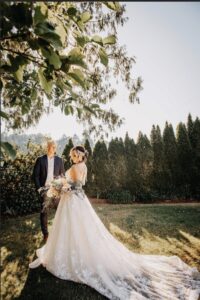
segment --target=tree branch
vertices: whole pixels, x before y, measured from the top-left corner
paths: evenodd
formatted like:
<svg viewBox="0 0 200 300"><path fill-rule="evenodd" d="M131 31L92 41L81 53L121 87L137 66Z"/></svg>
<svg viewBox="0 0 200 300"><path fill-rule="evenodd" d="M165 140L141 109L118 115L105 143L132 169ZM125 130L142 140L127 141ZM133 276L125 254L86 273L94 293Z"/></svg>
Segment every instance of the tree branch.
<svg viewBox="0 0 200 300"><path fill-rule="evenodd" d="M40 63L36 60L34 60L38 58L33 56L31 55L30 55L17 51L11 49L5 48L1 46L0 49L2 49L2 50L16 54L19 54L25 57L29 60L39 65L40 66L45 67L43 68L47 68L46 66Z"/></svg>
<svg viewBox="0 0 200 300"><path fill-rule="evenodd" d="M0 41L2 41L10 39L15 39L19 37L23 37L29 35L27 34L31 34L28 32L27 33L10 36L2 37L1 36Z"/></svg>

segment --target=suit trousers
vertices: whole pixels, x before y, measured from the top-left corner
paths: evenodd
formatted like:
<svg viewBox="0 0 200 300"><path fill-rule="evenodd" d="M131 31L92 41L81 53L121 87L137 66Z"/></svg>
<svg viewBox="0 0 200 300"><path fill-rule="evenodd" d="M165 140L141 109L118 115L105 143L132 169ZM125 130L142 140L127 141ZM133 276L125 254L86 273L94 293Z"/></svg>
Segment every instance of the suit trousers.
<svg viewBox="0 0 200 300"><path fill-rule="evenodd" d="M44 236L48 235L48 208L46 208L45 210L43 205L45 201L46 193L42 193L44 194L39 196L40 198L41 208L40 217L41 229ZM57 209L59 202L60 199L59 198L55 198L53 199L52 200L52 204L51 202L50 208L53 208L55 210Z"/></svg>
<svg viewBox="0 0 200 300"><path fill-rule="evenodd" d="M43 204L45 200L45 192L41 197L41 195L39 196L40 200L41 206L40 218L41 230L44 236L48 235L48 216L47 209L44 210L43 208Z"/></svg>

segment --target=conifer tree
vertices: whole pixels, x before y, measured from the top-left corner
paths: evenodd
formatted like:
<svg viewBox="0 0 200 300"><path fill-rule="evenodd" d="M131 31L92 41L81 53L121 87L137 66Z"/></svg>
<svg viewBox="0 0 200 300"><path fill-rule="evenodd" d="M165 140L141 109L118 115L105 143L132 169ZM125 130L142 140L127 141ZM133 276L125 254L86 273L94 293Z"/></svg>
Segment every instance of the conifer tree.
<svg viewBox="0 0 200 300"><path fill-rule="evenodd" d="M152 173L153 159L153 154L151 145L149 140L147 136L141 132L139 132L139 133L136 146L137 151L137 155L138 175L138 183L139 181L138 190L138 198L144 199L149 196L150 190L150 182L149 182L151 171Z"/></svg>
<svg viewBox="0 0 200 300"><path fill-rule="evenodd" d="M125 153L124 144L122 138L116 138L111 140L109 144L108 149L109 166L110 170L109 183L111 190L114 190L125 189L125 185L127 175L126 172Z"/></svg>
<svg viewBox="0 0 200 300"><path fill-rule="evenodd" d="M198 117L194 120L192 134L191 133L190 138L192 149L192 162L193 160L191 179L191 195L199 199L200 197L200 121Z"/></svg>
<svg viewBox="0 0 200 300"><path fill-rule="evenodd" d="M191 161L192 153L191 143L190 142L187 131L186 127L182 122L178 124L177 131L177 149L178 153L179 173L178 179L179 191L180 195L186 197L190 196L190 185L192 173Z"/></svg>
<svg viewBox="0 0 200 300"><path fill-rule="evenodd" d="M165 127L163 133L163 141L164 159L164 163L165 179L166 195L171 196L175 195L176 191L177 170L178 166L177 165L177 147L176 140L174 132L172 125L167 123L166 121Z"/></svg>
<svg viewBox="0 0 200 300"><path fill-rule="evenodd" d="M108 178L109 174L108 157L108 151L106 145L104 141L97 141L94 148L93 155L93 185L96 197L99 198L100 195L104 193L108 190Z"/></svg>
<svg viewBox="0 0 200 300"><path fill-rule="evenodd" d="M129 137L128 133L126 133L125 139L124 141L126 169L127 170L126 183L127 190L128 190L133 194L137 194L138 186L137 166L137 153L136 146L134 140Z"/></svg>
<svg viewBox="0 0 200 300"><path fill-rule="evenodd" d="M86 139L85 142L84 146L85 148L88 152L87 166L87 177L86 188L87 192L90 192L92 188L92 178L93 170L92 166L93 162L92 154L92 150L88 139Z"/></svg>
<svg viewBox="0 0 200 300"><path fill-rule="evenodd" d="M194 143L193 138L194 122L193 122L191 114L188 115L187 124L187 129L188 137L190 141L192 147L194 146L193 143Z"/></svg>
<svg viewBox="0 0 200 300"><path fill-rule="evenodd" d="M162 195L165 191L165 184L164 163L164 159L163 161L164 155L163 146L163 142L161 134L161 131L158 125L157 126L153 125L151 132L150 139L151 137L151 143L153 154L153 168L151 176L151 184L154 191L156 197L158 197Z"/></svg>
<svg viewBox="0 0 200 300"><path fill-rule="evenodd" d="M71 149L74 146L71 138L70 138L63 151L62 155L64 159L64 164L65 170L69 169L71 167L72 163L70 162L69 153Z"/></svg>

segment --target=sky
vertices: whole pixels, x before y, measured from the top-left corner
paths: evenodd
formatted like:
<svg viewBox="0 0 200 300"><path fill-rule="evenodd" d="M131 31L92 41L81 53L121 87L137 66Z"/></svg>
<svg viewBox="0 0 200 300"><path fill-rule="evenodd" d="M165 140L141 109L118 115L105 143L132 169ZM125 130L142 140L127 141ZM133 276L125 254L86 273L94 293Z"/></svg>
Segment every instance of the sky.
<svg viewBox="0 0 200 300"><path fill-rule="evenodd" d="M143 80L143 90L140 94L140 104L130 104L128 101L128 93L123 85L120 84L115 98L112 102L112 107L121 117L125 118L125 123L108 137L124 137L127 131L129 136L137 140L138 132L141 131L149 136L153 124L159 125L162 131L166 121L172 124L175 130L179 122L186 122L188 114L191 113L193 118L200 117L200 99L199 95L200 81L200 3L196 2L124 2L126 5L126 15L129 19L125 25L118 30L118 40L121 45L126 45L128 55L136 57L136 63L133 68L133 73L134 78L141 76ZM50 135L53 139L58 139L64 134L68 136L72 136L76 133L80 138L84 129L82 125L78 124L74 118L61 114L58 108L55 112L48 116L43 116L37 127L32 127L25 133L41 133Z"/></svg>

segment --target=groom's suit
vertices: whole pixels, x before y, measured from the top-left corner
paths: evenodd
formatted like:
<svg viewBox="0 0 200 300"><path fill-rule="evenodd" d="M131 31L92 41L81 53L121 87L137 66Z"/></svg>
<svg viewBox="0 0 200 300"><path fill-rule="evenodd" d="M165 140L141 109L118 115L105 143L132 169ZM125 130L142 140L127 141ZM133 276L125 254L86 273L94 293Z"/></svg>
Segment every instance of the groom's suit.
<svg viewBox="0 0 200 300"><path fill-rule="evenodd" d="M48 159L47 155L43 155L43 156L38 157L35 163L33 171L33 180L34 180L37 191L42 187L45 186L46 180L47 180L48 170ZM65 173L63 159L57 156L54 156L54 161L53 176L55 177L66 174ZM41 212L40 215L41 229L44 236L48 235L47 216L47 212L45 211ZM44 196L43 196L39 194L39 197L41 205L41 211L43 209Z"/></svg>

